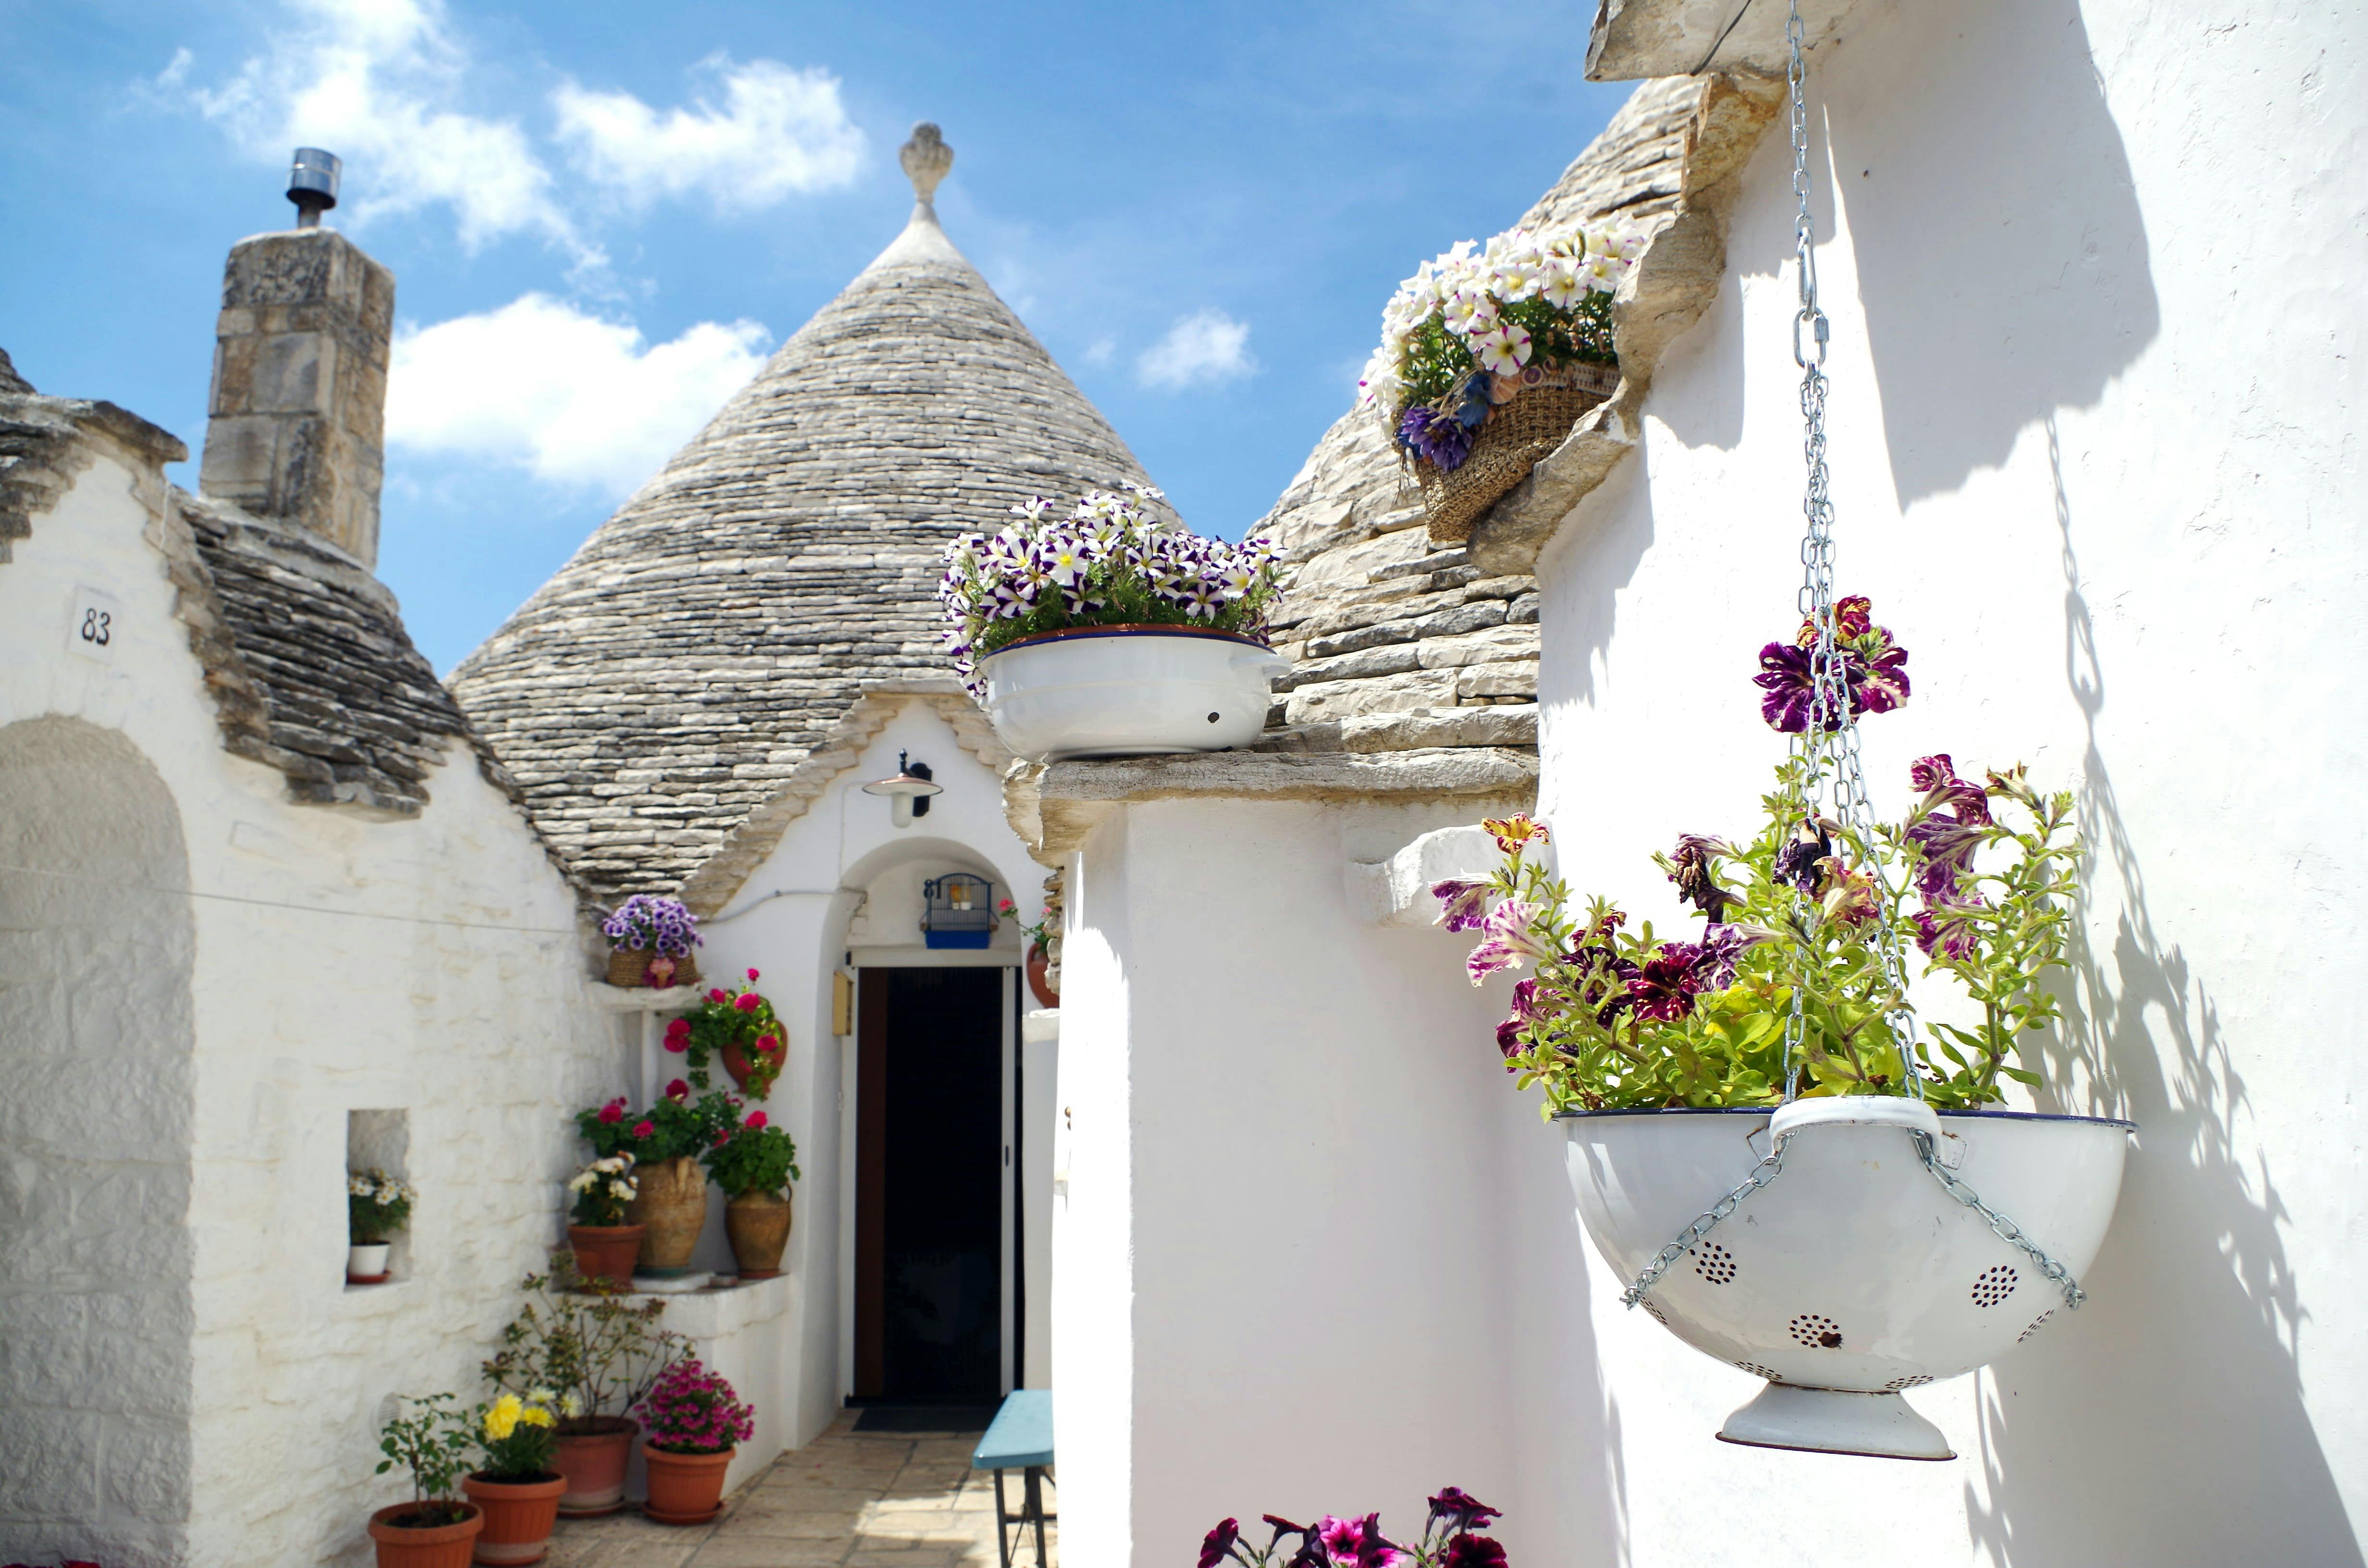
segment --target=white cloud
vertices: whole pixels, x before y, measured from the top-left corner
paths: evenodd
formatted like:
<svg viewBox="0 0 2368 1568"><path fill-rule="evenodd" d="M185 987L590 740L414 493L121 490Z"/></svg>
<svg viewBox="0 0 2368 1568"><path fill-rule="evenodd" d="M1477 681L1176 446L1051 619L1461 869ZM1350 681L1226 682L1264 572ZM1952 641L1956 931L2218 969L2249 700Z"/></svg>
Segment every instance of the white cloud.
<svg viewBox="0 0 2368 1568"><path fill-rule="evenodd" d="M604 321L542 294L529 293L496 310L398 332L390 369L386 429L389 443L425 453L511 461L552 483L589 486L620 497L648 480L765 362L771 337L757 322L700 323L668 342L651 346L632 324Z"/></svg>
<svg viewBox="0 0 2368 1568"><path fill-rule="evenodd" d="M1082 358L1085 363L1098 367L1106 366L1111 362L1116 354L1116 342L1110 335L1103 335L1091 341L1083 352Z"/></svg>
<svg viewBox="0 0 2368 1568"><path fill-rule="evenodd" d="M634 206L701 191L720 209L746 210L769 206L792 194L824 190L850 184L860 168L866 140L847 116L837 79L820 70L797 70L767 59L738 64L717 53L697 67L711 89L695 96L692 107L658 111L628 92L595 92L569 83L552 95L562 141L569 144L583 173Z"/></svg>
<svg viewBox="0 0 2368 1568"><path fill-rule="evenodd" d="M1175 389L1218 385L1254 374L1258 365L1246 348L1249 327L1213 307L1175 320L1166 335L1136 359L1137 378L1144 386Z"/></svg>
<svg viewBox="0 0 2368 1568"><path fill-rule="evenodd" d="M153 91L181 95L256 159L285 160L294 145L319 145L346 160L346 201L339 210L359 225L379 213L409 211L440 202L452 208L466 248L516 233L537 233L572 247L581 261L597 254L577 240L574 224L552 198L551 175L516 121L472 116L459 103L472 62L467 48L450 28L440 0L290 0L289 21L268 51L248 60L235 75L215 88L189 84L191 59L182 51L151 85Z"/></svg>

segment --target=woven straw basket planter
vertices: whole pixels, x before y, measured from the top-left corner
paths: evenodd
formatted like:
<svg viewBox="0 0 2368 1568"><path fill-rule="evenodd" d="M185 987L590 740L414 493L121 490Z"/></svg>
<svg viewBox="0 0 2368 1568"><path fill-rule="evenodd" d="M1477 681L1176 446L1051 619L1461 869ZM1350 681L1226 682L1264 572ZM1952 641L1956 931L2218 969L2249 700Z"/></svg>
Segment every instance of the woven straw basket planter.
<svg viewBox="0 0 2368 1568"><path fill-rule="evenodd" d="M1620 383L1617 365L1580 364L1570 369L1576 385L1531 387L1494 408L1475 436L1465 460L1453 471L1442 471L1425 458L1410 460L1424 499L1429 536L1437 543L1461 542L1470 537L1483 513L1524 480L1538 462L1558 448L1585 413L1608 400Z"/></svg>
<svg viewBox="0 0 2368 1568"><path fill-rule="evenodd" d="M646 984L646 971L651 960L657 956L654 950L620 947L609 954L606 980L610 986L631 988ZM676 986L696 983L700 978L694 954L688 954L677 960L677 969L671 983Z"/></svg>

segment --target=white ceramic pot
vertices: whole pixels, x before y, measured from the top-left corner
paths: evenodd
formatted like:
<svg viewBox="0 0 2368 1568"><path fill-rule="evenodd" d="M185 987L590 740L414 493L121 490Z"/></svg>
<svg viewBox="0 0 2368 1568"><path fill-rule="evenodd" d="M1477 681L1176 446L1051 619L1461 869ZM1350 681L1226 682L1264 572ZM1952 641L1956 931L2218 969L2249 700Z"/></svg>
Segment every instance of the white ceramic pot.
<svg viewBox="0 0 2368 1568"><path fill-rule="evenodd" d="M356 1282L378 1282L388 1273L391 1246L387 1244L349 1244L347 1279Z"/></svg>
<svg viewBox="0 0 2368 1568"><path fill-rule="evenodd" d="M2115 1207L2131 1122L2006 1112L1935 1114L1922 1103L1897 1097L1806 1098L1777 1110L1666 1110L1565 1116L1570 1178L1588 1233L1615 1273L1630 1281L1683 1229L1750 1175L1776 1134L1784 1143L1782 1170L1660 1277L1642 1307L1688 1345L1769 1381L1761 1394L1732 1415L1717 1436L1727 1442L1918 1460L1954 1458L1944 1435L1907 1406L1898 1391L1966 1373L2011 1349L2067 1311L2062 1292L1976 1213L1956 1201L1920 1163L1913 1134L1933 1132L1943 1165L2078 1278L2092 1264Z"/></svg>
<svg viewBox="0 0 2368 1568"><path fill-rule="evenodd" d="M988 712L999 737L1014 754L1032 760L1189 753L1246 746L1266 725L1271 676L1289 667L1288 661L1245 636L1191 628L1144 626L1078 629L1026 639L980 659Z"/></svg>

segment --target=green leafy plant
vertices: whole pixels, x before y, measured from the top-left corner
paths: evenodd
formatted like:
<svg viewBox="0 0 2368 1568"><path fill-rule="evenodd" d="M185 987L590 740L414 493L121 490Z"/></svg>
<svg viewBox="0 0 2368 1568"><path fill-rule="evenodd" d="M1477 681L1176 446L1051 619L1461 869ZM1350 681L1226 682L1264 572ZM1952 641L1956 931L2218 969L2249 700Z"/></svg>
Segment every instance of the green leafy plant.
<svg viewBox="0 0 2368 1568"><path fill-rule="evenodd" d="M686 1056L689 1085L702 1090L709 1088L708 1063L727 1047L737 1043L748 1066L745 1088L753 1098L767 1098L785 1060L788 1030L768 1002L750 985L711 989L697 1009L668 1023L662 1043L666 1051ZM746 971L751 983L759 977L753 967Z"/></svg>
<svg viewBox="0 0 2368 1568"><path fill-rule="evenodd" d="M548 1389L537 1389L526 1396L506 1392L490 1404L479 1404L474 1414L475 1441L484 1459L475 1474L477 1479L510 1483L539 1481L552 1477L557 1420L557 1396Z"/></svg>
<svg viewBox="0 0 2368 1568"><path fill-rule="evenodd" d="M739 1121L740 1100L728 1093L710 1093L692 1102L689 1084L675 1079L655 1105L638 1116L629 1110L621 1096L596 1109L580 1111L575 1118L580 1132L601 1159L630 1154L639 1167L701 1154L725 1138Z"/></svg>
<svg viewBox="0 0 2368 1568"><path fill-rule="evenodd" d="M750 1192L779 1194L785 1192L792 1180L801 1179L793 1140L783 1130L770 1125L766 1112L758 1110L752 1113L724 1142L712 1145L703 1158L708 1172L728 1197L736 1198Z"/></svg>
<svg viewBox="0 0 2368 1568"><path fill-rule="evenodd" d="M1025 951L1031 955L1047 952L1050 934L1057 930L1060 912L1057 904L1048 898L1038 922L1031 924L1016 922L1017 904L1009 899L1000 900L996 912L1005 918L1012 918L1025 939Z"/></svg>
<svg viewBox="0 0 2368 1568"><path fill-rule="evenodd" d="M1910 1017L1906 977L1893 953L1910 932L1930 976L1954 982L1964 1023L1928 1020L1913 1048L1925 1098L1941 1108L1967 1108L2003 1098L2003 1080L2041 1081L2015 1060L2016 1040L2058 1016L2045 976L2062 964L2079 851L2069 793L2034 790L2021 766L1988 772L1982 785L1959 778L1947 754L1918 758L1909 775L1919 800L1902 820L1860 831L1807 809L1813 763L1800 745L1778 767L1761 832L1746 845L1690 834L1655 861L1705 925L1670 940L1598 897L1575 915L1570 890L1529 851L1547 841L1547 828L1520 816L1488 823L1505 858L1490 879L1438 883L1447 926L1483 934L1466 966L1473 982L1530 962L1497 1040L1510 1072L1545 1090L1547 1114L1572 1109L1762 1105L1780 1101L1793 1073L1801 1095L1912 1093L1901 1028ZM1907 700L1906 654L1855 599L1840 601L1829 692L1846 690L1854 711L1887 711ZM1823 717L1800 650L1815 640L1807 627L1793 650L1771 642L1762 652L1763 713L1774 728L1799 733ZM1798 1047L1788 1061L1786 1033L1798 1007Z"/></svg>
<svg viewBox="0 0 2368 1568"><path fill-rule="evenodd" d="M400 1465L409 1471L413 1485L413 1508L393 1517L389 1522L399 1528L433 1528L458 1522L467 1517L468 1506L451 1497L454 1483L465 1469L474 1440L470 1424L453 1405L454 1395L445 1392L400 1398L398 1414L382 1426L380 1444L383 1457L373 1472L383 1475ZM412 1414L400 1413L406 1404Z"/></svg>
<svg viewBox="0 0 2368 1568"><path fill-rule="evenodd" d="M349 1243L356 1245L380 1245L406 1226L416 1197L415 1188L376 1167L348 1174Z"/></svg>
<svg viewBox="0 0 2368 1568"><path fill-rule="evenodd" d="M589 1285L577 1269L569 1249L552 1251L548 1272L527 1276L522 1286L529 1298L503 1332L501 1350L483 1364L484 1377L496 1388L556 1408L561 1434L597 1431L599 1420L624 1415L642 1400L666 1368L689 1350L689 1339L661 1326L666 1303L662 1298L632 1298Z"/></svg>

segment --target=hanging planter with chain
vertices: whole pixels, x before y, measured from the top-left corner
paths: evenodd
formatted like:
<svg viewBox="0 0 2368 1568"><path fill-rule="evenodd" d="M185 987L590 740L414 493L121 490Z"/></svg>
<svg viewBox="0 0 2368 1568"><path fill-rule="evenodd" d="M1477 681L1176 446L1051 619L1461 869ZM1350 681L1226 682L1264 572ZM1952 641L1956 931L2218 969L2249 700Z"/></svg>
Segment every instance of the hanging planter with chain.
<svg viewBox="0 0 2368 1568"><path fill-rule="evenodd" d="M1808 469L1798 636L1761 650L1762 716L1792 738L1762 832L1748 845L1690 834L1657 863L1705 923L1690 939L1661 939L1600 898L1572 918L1568 891L1543 863L1546 826L1518 818L1489 824L1508 860L1489 881L1440 883L1447 926L1483 933L1467 967L1473 980L1531 963L1497 1042L1523 1087L1541 1085L1568 1140L1568 1170L1582 1219L1599 1252L1631 1283L1622 1296L1693 1346L1768 1382L1717 1434L1727 1442L1929 1460L1953 1458L1945 1436L1907 1404L1900 1392L1974 1370L2078 1307L2118 1198L2130 1122L1999 1110L2005 1080L2040 1081L2020 1064L2015 1041L2056 1016L2045 974L2061 964L2078 853L2067 794L2042 795L2016 767L1966 781L1945 755L1920 758L1910 776L1922 799L1898 824L1875 821L1859 763L1858 721L1907 702L1907 657L1862 597L1837 599L1825 438L1827 319L1816 303L1798 5L1788 25L1799 301L1793 324ZM1961 985L1964 1023L1920 1024L1910 1000L1903 945L1910 930L1931 975Z"/></svg>

